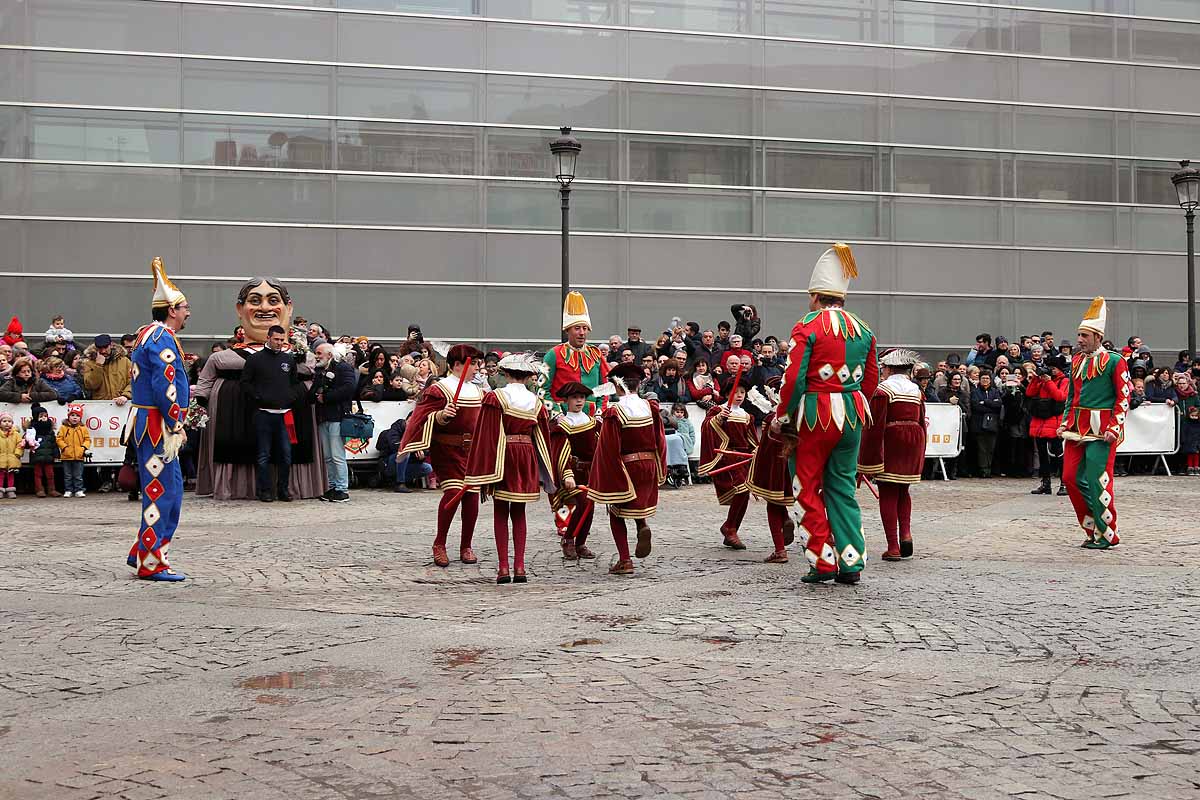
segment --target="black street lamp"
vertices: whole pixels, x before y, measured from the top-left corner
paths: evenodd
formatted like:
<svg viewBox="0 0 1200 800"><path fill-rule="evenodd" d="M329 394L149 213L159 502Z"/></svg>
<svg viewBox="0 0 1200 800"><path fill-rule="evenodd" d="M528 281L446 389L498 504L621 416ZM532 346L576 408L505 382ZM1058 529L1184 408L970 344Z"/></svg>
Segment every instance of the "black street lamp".
<svg viewBox="0 0 1200 800"><path fill-rule="evenodd" d="M551 141L549 146L555 162L555 176L560 185L561 207L561 304L565 305L567 295L570 290L569 257L569 196L576 169L577 158L582 148L581 143L571 135L571 126L564 126L559 129L562 135ZM561 341L566 341L566 334L564 330Z"/></svg>
<svg viewBox="0 0 1200 800"><path fill-rule="evenodd" d="M1179 204L1185 210L1187 242L1188 304L1187 318L1188 352L1189 358L1194 358L1197 352L1196 331L1196 304L1194 230L1195 211L1200 202L1200 169L1189 166L1190 161L1185 159L1180 162L1181 170L1171 177L1177 191Z"/></svg>

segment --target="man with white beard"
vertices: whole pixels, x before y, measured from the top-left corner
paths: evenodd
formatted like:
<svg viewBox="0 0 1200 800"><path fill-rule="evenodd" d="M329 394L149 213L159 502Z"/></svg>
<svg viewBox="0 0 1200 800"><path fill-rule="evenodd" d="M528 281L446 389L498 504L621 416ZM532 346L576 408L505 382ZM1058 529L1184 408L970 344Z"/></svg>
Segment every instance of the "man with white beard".
<svg viewBox="0 0 1200 800"><path fill-rule="evenodd" d="M349 502L348 485L349 478L341 429L342 419L350 410L357 381L353 367L345 359L347 347L323 342L316 347L316 367L313 381L308 393L309 400L316 408L318 433L324 455L328 489L319 499L325 501L341 503Z"/></svg>

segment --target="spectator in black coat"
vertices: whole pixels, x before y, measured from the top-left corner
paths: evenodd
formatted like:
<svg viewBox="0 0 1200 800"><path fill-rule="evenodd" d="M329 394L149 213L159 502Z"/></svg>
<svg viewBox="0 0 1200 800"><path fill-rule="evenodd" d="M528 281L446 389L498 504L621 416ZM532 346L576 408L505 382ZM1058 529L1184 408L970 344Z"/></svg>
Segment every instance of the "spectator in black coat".
<svg viewBox="0 0 1200 800"><path fill-rule="evenodd" d="M327 490L321 499L333 502L345 502L350 499L348 494L349 476L345 455L344 439L341 434L341 422L349 411L357 382L355 370L344 358L346 352L344 347L322 342L316 348L317 367L314 371L314 378L308 392L309 400L315 405L318 427L318 433L324 454L327 476Z"/></svg>

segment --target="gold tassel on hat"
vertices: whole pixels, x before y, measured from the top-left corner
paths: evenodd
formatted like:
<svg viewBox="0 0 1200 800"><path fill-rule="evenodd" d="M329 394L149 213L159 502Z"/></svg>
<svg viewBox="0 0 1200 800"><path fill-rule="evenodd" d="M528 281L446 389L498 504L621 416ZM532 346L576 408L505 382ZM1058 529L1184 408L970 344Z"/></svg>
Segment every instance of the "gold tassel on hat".
<svg viewBox="0 0 1200 800"><path fill-rule="evenodd" d="M843 276L848 279L858 278L858 269L851 248L846 244L841 242L837 242L832 246L841 263L843 270Z"/></svg>
<svg viewBox="0 0 1200 800"><path fill-rule="evenodd" d="M1100 317L1100 313L1104 306L1105 300L1103 297L1096 297L1092 302L1084 316L1083 320L1098 320Z"/></svg>

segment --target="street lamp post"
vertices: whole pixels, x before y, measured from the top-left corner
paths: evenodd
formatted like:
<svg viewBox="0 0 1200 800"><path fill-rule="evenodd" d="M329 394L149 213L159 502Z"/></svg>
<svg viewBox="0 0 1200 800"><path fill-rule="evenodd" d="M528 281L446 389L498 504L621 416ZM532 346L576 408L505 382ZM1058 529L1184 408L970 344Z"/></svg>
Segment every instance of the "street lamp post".
<svg viewBox="0 0 1200 800"><path fill-rule="evenodd" d="M1190 161L1185 159L1180 162L1181 170L1171 177L1177 191L1179 204L1185 210L1187 245L1187 267L1188 281L1187 318L1188 356L1193 359L1197 353L1196 330L1196 300L1194 232L1195 210L1200 204L1200 169L1190 166Z"/></svg>
<svg viewBox="0 0 1200 800"><path fill-rule="evenodd" d="M571 126L562 126L560 130L561 136L551 141L549 146L555 162L555 177L560 185L561 209L561 304L565 306L566 298L570 288L569 258L569 196L572 183L575 177L577 158L582 148L581 143L571 135ZM566 334L563 330L562 341L566 341Z"/></svg>

